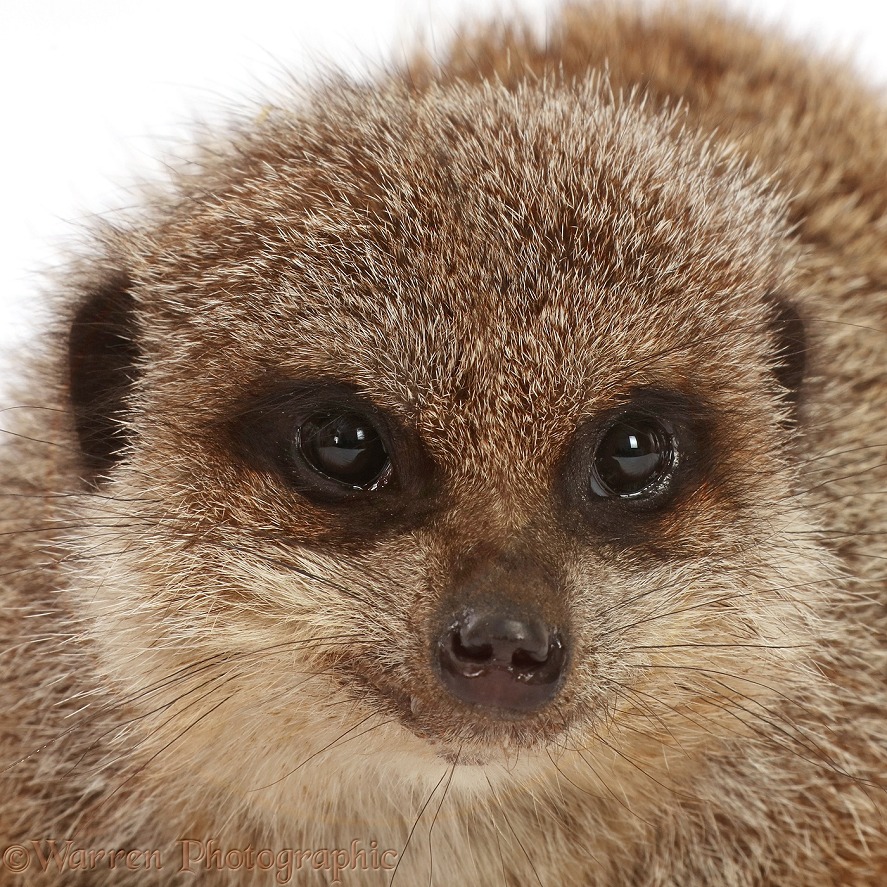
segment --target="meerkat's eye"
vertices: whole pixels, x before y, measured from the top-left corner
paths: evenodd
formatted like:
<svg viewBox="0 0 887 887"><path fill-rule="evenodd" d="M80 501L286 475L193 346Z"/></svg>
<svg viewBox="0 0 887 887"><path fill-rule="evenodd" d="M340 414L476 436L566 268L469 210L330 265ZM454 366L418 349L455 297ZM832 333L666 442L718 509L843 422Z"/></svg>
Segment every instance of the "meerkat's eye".
<svg viewBox="0 0 887 887"><path fill-rule="evenodd" d="M643 416L624 415L604 430L597 443L590 478L591 491L597 496L603 498L643 498L654 494L661 489L676 465L677 453L673 436L662 421Z"/></svg>
<svg viewBox="0 0 887 887"><path fill-rule="evenodd" d="M324 477L338 482L353 489L375 490L384 486L391 477L392 467L388 452L376 428L368 418L356 412L341 411L316 413L307 417L298 428L294 443L295 453L311 469Z"/></svg>
<svg viewBox="0 0 887 887"><path fill-rule="evenodd" d="M280 493L289 503L293 494L315 507L312 513L320 521L339 525L349 537L364 538L402 526L427 514L436 504L437 470L416 430L394 413L383 409L348 384L320 377L297 381L282 380L261 392L260 381L252 383L259 393L228 407L227 434L235 462L275 483Z"/></svg>

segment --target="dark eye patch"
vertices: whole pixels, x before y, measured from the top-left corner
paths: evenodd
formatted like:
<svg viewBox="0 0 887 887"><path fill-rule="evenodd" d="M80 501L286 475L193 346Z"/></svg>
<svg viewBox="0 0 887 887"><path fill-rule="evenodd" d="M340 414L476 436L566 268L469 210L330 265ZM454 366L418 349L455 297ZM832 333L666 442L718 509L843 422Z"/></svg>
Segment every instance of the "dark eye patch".
<svg viewBox="0 0 887 887"><path fill-rule="evenodd" d="M415 430L401 422L347 384L321 379L296 382L278 382L236 408L228 424L232 447L240 462L275 479L283 495L295 494L360 533L361 520L365 519L367 532L398 526L417 520L429 509L436 483L435 468Z"/></svg>
<svg viewBox="0 0 887 887"><path fill-rule="evenodd" d="M674 516L702 483L715 482L720 467L715 446L717 411L699 399L677 392L658 389L635 390L619 404L581 422L562 465L556 490L575 533L594 537L621 547L654 544L665 521L673 523Z"/></svg>

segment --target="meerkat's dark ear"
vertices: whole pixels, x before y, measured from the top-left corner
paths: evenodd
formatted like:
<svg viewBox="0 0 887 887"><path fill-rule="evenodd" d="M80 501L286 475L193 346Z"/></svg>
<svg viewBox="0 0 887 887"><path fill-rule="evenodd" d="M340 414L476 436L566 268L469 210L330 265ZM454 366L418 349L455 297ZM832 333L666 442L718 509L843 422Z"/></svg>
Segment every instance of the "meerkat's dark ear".
<svg viewBox="0 0 887 887"><path fill-rule="evenodd" d="M135 308L128 277L123 273L107 279L92 291L73 317L68 342L69 390L75 425L86 477L92 483L98 483L119 458L121 451L127 442L127 433L123 424L129 395L136 377L138 353L135 326Z"/></svg>
<svg viewBox="0 0 887 887"><path fill-rule="evenodd" d="M770 328L776 347L775 373L777 380L786 391L789 400L793 407L797 405L807 366L807 342L804 322L798 310L788 301L779 295L771 294L767 300L770 316Z"/></svg>

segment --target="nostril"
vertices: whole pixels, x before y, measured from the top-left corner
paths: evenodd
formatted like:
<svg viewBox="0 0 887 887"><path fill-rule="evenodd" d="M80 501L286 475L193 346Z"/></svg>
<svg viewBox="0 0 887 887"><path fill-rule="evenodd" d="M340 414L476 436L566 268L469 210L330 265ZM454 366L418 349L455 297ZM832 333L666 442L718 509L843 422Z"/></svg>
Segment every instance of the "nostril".
<svg viewBox="0 0 887 887"><path fill-rule="evenodd" d="M494 648L492 644L486 643L465 645L462 635L458 629L454 629L451 634L452 640L452 647L455 658L462 661L476 663L482 663L490 661L493 657Z"/></svg>
<svg viewBox="0 0 887 887"><path fill-rule="evenodd" d="M512 656L512 664L514 668L526 671L531 671L544 664L547 660L551 651L548 647L542 656L537 652L520 649L516 651Z"/></svg>
<svg viewBox="0 0 887 887"><path fill-rule="evenodd" d="M442 682L460 700L475 704L522 711L535 709L549 701L557 693L564 670L566 655L560 633L537 618L516 616L506 612L481 612L467 610L455 616L438 641L438 657Z"/></svg>

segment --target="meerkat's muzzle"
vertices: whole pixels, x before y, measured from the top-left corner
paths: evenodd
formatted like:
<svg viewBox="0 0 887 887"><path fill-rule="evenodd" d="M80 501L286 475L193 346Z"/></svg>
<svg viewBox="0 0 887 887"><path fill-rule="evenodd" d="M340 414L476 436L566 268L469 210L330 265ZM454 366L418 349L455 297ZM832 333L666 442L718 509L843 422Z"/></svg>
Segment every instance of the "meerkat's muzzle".
<svg viewBox="0 0 887 887"><path fill-rule="evenodd" d="M534 711L552 700L560 687L566 661L565 646L559 630L548 626L539 616L522 614L505 604L487 604L480 607L471 607L454 615L450 624L441 634L437 641L439 673L442 683L454 696L466 703L516 712Z"/></svg>
<svg viewBox="0 0 887 887"><path fill-rule="evenodd" d="M432 667L444 688L460 701L498 719L519 718L543 708L555 698L563 685L567 671L569 647L566 629L566 614L557 603L564 598L557 590L558 578L529 551L510 549L481 557L456 575L453 590L440 605L438 618L431 632Z"/></svg>

